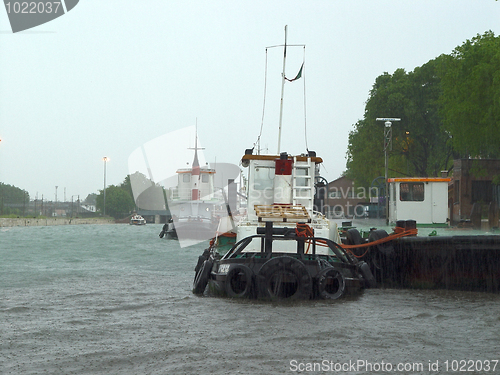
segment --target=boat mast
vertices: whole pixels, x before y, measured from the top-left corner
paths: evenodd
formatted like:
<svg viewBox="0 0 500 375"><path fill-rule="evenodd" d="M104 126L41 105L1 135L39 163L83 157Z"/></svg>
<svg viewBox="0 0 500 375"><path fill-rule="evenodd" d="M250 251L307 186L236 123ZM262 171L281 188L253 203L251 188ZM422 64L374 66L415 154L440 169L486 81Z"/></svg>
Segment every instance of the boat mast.
<svg viewBox="0 0 500 375"><path fill-rule="evenodd" d="M285 81L285 67L286 59L287 37L287 25L285 25L285 40L284 49L283 66L282 79L281 98L280 107L279 128L278 147L278 151L277 153L279 156L280 152L281 132L282 126L283 104L284 89Z"/></svg>
<svg viewBox="0 0 500 375"><path fill-rule="evenodd" d="M200 168L197 151L198 149L202 149L197 147L197 125L196 123L195 140L195 144L194 151L195 149L194 159L192 164L191 175L191 200L199 200L200 198L199 181L200 183Z"/></svg>

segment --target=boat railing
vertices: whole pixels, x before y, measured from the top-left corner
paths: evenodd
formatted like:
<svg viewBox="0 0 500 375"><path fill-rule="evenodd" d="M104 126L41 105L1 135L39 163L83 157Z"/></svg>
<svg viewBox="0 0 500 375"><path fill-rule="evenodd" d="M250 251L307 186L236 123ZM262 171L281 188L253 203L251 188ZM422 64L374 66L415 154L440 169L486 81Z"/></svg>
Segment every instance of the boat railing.
<svg viewBox="0 0 500 375"><path fill-rule="evenodd" d="M329 239L321 237L304 237L289 233L282 235L256 234L245 238L237 242L222 258L222 260L243 257L255 257L259 253L259 257L270 258L274 255L279 254L297 254L299 258L315 257L320 256L325 256L333 261L336 259L344 263L348 263L352 264L356 262L347 252L347 251L337 244ZM296 241L297 244L294 252L284 251L281 248L277 250L273 246L274 241ZM317 252L318 247L327 248L329 253Z"/></svg>

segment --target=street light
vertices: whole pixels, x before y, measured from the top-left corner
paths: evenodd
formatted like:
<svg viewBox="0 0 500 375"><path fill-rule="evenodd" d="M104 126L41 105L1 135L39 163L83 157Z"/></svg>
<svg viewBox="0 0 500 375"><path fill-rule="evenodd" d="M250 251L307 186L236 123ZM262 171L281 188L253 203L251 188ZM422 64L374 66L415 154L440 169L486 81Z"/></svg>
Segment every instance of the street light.
<svg viewBox="0 0 500 375"><path fill-rule="evenodd" d="M376 118L376 121L385 121L384 136L384 142L385 164L385 195L386 203L385 201L386 215L386 224L389 224L389 195L388 172L388 151L392 150L392 122L402 120L399 118Z"/></svg>
<svg viewBox="0 0 500 375"><path fill-rule="evenodd" d="M106 194L106 164L109 159L108 157L103 157L104 165L104 184L103 195L104 199L103 204L103 216L105 216L105 212Z"/></svg>
<svg viewBox="0 0 500 375"><path fill-rule="evenodd" d="M57 216L57 192L58 186L55 186L55 197L54 212L54 216Z"/></svg>
<svg viewBox="0 0 500 375"><path fill-rule="evenodd" d="M77 211L77 215L78 217L79 210L80 200L79 195L72 195L71 198L71 217L73 217L74 210L73 207L73 197L78 197L77 204L77 208L76 213Z"/></svg>

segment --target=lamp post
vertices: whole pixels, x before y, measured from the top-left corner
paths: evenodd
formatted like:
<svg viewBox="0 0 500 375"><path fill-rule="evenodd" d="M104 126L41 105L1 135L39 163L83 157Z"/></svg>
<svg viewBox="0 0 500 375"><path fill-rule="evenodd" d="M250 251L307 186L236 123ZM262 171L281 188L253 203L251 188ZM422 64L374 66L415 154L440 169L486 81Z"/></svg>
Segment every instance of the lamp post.
<svg viewBox="0 0 500 375"><path fill-rule="evenodd" d="M106 164L109 159L108 157L103 157L104 165L104 181L103 198L103 216L105 216L105 212L106 196Z"/></svg>
<svg viewBox="0 0 500 375"><path fill-rule="evenodd" d="M55 197L54 212L54 216L57 216L57 192L58 186L55 186Z"/></svg>
<svg viewBox="0 0 500 375"><path fill-rule="evenodd" d="M389 195L388 172L388 151L392 151L392 122L402 120L399 118L377 118L376 121L385 121L384 134L384 143L385 165L385 197L386 203L385 201L386 224L389 225Z"/></svg>
<svg viewBox="0 0 500 375"><path fill-rule="evenodd" d="M71 216L72 218L74 214L73 201L74 203L73 197L78 197L77 204L76 216L78 217L79 210L78 208L80 203L79 200L79 195L72 195L71 198Z"/></svg>

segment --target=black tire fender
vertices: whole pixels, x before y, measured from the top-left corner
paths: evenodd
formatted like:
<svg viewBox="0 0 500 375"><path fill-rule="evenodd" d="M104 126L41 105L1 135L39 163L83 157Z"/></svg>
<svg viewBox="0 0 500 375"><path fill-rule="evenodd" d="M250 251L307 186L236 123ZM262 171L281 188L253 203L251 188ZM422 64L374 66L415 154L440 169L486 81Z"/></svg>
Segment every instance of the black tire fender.
<svg viewBox="0 0 500 375"><path fill-rule="evenodd" d="M357 229L353 228L349 229L348 229L346 233L347 244L350 245L358 245L362 243L362 238L360 233Z"/></svg>
<svg viewBox="0 0 500 375"><path fill-rule="evenodd" d="M225 289L228 296L234 298L241 298L248 297L251 295L253 288L253 271L248 267L244 265L240 264L236 264L231 266L226 276Z"/></svg>
<svg viewBox="0 0 500 375"><path fill-rule="evenodd" d="M374 288L378 285L373 274L369 266L369 264L363 261L358 264L358 268L365 281L365 287L370 288Z"/></svg>
<svg viewBox="0 0 500 375"><path fill-rule="evenodd" d="M205 260L209 259L210 255L210 251L209 249L205 249L202 255L199 256L197 264L195 268L195 275L198 273Z"/></svg>
<svg viewBox="0 0 500 375"><path fill-rule="evenodd" d="M196 273L194 282L193 287L193 293L196 294L203 294L208 283L209 278L212 268L213 264L212 260L209 259L204 261L199 271Z"/></svg>
<svg viewBox="0 0 500 375"><path fill-rule="evenodd" d="M382 243L371 247L373 248L374 247L382 254L386 256L390 256L394 255L394 248L391 241L384 243ZM369 237L369 242L371 242L384 238L388 237L388 233L384 230L374 230L370 232Z"/></svg>
<svg viewBox="0 0 500 375"><path fill-rule="evenodd" d="M319 273L317 278L318 292L318 296L323 299L332 299L332 300L340 298L344 296L346 291L345 280L342 274L338 270L333 267L329 267L324 269Z"/></svg>
<svg viewBox="0 0 500 375"><path fill-rule="evenodd" d="M278 299L290 298L291 299L310 299L312 291L312 279L304 264L300 260L287 256L281 256L268 260L261 268L257 276L257 281L260 295L265 298ZM283 277L281 276L289 277L290 276L296 280L297 286L293 294L288 295L289 291L282 289L282 284L280 280L276 286L276 277Z"/></svg>

